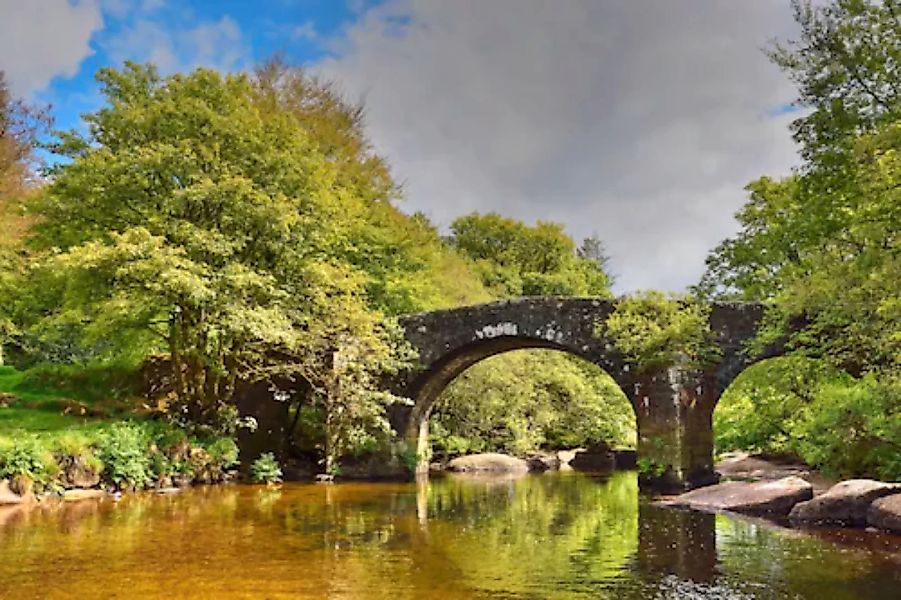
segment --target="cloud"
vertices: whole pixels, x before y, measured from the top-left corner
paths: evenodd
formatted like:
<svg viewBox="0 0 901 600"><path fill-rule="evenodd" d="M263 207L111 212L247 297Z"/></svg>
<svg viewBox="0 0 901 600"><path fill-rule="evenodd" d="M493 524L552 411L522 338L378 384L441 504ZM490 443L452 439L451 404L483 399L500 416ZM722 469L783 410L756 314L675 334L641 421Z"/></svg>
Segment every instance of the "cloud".
<svg viewBox="0 0 901 600"><path fill-rule="evenodd" d="M291 29L291 39L301 39L311 41L317 39L318 35L314 24L312 20L307 20L302 24Z"/></svg>
<svg viewBox="0 0 901 600"><path fill-rule="evenodd" d="M624 2L517 0L476 1L390 0L366 11L330 45L335 55L319 65L324 74L340 82L351 97L365 97L372 140L389 159L406 190L405 210L422 210L442 227L468 211L496 211L528 221L539 219L561 221L576 238L598 233L607 243L620 291L649 287L678 290L698 279L707 251L737 228L732 215L745 199L744 185L761 174L786 174L798 157L785 125L794 117L781 109L795 96L792 86L759 50L774 36L785 37L794 31L789 7L777 0L738 3L707 0Z"/></svg>
<svg viewBox="0 0 901 600"><path fill-rule="evenodd" d="M187 70L202 66L223 70L232 70L243 66L250 55L250 48L243 38L238 22L228 16L223 16L219 20L202 22L192 27L176 25L177 17L164 21L154 18L138 18L115 33L102 39L99 43L114 64L130 60L153 63L164 73Z"/></svg>
<svg viewBox="0 0 901 600"><path fill-rule="evenodd" d="M0 69L4 70L14 92L19 95L27 96L47 86L54 77L61 76L71 77L76 74L82 61L92 53L90 38L104 25L98 0L44 0L38 1L0 0Z"/></svg>

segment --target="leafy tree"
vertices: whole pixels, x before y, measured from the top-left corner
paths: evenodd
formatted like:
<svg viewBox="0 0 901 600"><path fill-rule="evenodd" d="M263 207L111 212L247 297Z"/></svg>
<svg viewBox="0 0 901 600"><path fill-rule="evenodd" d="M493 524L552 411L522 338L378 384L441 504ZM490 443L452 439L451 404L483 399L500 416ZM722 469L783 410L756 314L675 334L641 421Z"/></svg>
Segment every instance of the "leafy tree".
<svg viewBox="0 0 901 600"><path fill-rule="evenodd" d="M641 371L649 371L678 363L699 367L709 363L716 357L717 348L712 342L708 319L708 307L690 296L668 297L660 291L650 291L621 299L614 310L603 323L598 324L599 333L609 337L619 351Z"/></svg>
<svg viewBox="0 0 901 600"><path fill-rule="evenodd" d="M821 166L833 161L841 161L841 155L849 150L848 141L898 119L901 105L901 20L901 4L896 0L836 0L819 6L808 0L792 0L795 18L801 32L799 39L774 44L768 52L773 62L785 70L798 86L799 96L795 104L810 111L794 122L793 129L807 160Z"/></svg>
<svg viewBox="0 0 901 600"><path fill-rule="evenodd" d="M583 360L559 352L534 350L513 352L485 360L467 370L451 383L439 399L431 425L432 441L442 455L449 456L470 452L501 451L522 455L542 449L570 448L604 442L611 446L629 446L635 443L635 418L630 404L616 384L609 376Z"/></svg>
<svg viewBox="0 0 901 600"><path fill-rule="evenodd" d="M764 177L750 185L750 200L736 216L743 228L735 238L723 242L708 259L708 271L699 288L709 293L771 301L769 338L783 336L789 323L807 323L793 337L794 346L809 353L821 355L853 373L897 367L901 358L901 334L898 327L901 301L896 283L899 275L898 224L901 214L898 149L901 144L897 74L901 55L896 1L875 3L858 0L838 0L821 8L796 2L796 14L803 33L800 41L776 47L772 56L800 85L799 105L812 110L794 124L806 161L796 175L779 182Z"/></svg>
<svg viewBox="0 0 901 600"><path fill-rule="evenodd" d="M38 138L50 124L46 111L30 105L12 95L2 71L0 71L0 366L4 361L4 345L17 335L18 330L13 321L9 298L15 297L14 274L22 268L22 260L16 250L32 219L24 212L22 204L36 186L35 167L39 164L33 152Z"/></svg>
<svg viewBox="0 0 901 600"><path fill-rule="evenodd" d="M550 295L609 296L609 278L604 270L605 262L599 262L600 255L585 257L576 252L575 244L559 224L539 221L534 227L493 213L485 214L472 213L455 220L451 226L451 245L474 261L485 284L501 296ZM594 253L601 250L593 240L595 246Z"/></svg>
<svg viewBox="0 0 901 600"><path fill-rule="evenodd" d="M303 69L289 64L279 55L256 68L251 82L259 92L262 111L285 111L292 115L328 163L334 166L333 174L340 186L360 200L361 214L350 237L354 242L340 249L343 259L370 275L364 286L373 303L389 314L395 315L485 301L492 298L471 271L469 264L441 241L436 230L422 214L409 217L398 210L393 201L401 199L402 191L393 181L387 161L375 152L365 133L365 112L362 104L348 101L334 83L312 75Z"/></svg>
<svg viewBox="0 0 901 600"><path fill-rule="evenodd" d="M365 200L342 185L336 169L289 112L267 107L249 78L203 70L162 79L152 67L128 63L123 71L104 69L98 75L109 105L86 117L88 133L66 132L52 148L67 158L49 170L52 181L37 206L42 217L29 239L32 247L50 253L32 267L32 273L54 294L29 326L47 338L75 327L80 341L101 358L122 352L121 343L170 352L174 387L172 410L192 422L227 428L235 413L230 403L236 381L289 371L302 375L332 402L355 404L373 371L392 363L396 335L370 304L363 285L367 276L347 260L347 251L366 216ZM353 356L353 366L336 367L345 347L366 349ZM336 434L332 448L342 448L342 434Z"/></svg>

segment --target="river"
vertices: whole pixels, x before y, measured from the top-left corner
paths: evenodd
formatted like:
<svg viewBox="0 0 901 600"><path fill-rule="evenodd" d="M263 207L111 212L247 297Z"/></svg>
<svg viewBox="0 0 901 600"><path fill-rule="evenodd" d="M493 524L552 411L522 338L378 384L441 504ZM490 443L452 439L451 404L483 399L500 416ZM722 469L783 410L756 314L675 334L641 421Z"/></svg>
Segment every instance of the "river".
<svg viewBox="0 0 901 600"><path fill-rule="evenodd" d="M568 472L530 475L516 479L451 476L418 483L287 484L277 489L240 485L198 488L171 496L136 494L119 500L89 501L27 511L5 508L0 514L0 598L27 598L565 598L899 598L901 587L901 537L864 532L818 530L811 535L757 521L658 508L639 496L635 472L619 472L603 478Z"/></svg>

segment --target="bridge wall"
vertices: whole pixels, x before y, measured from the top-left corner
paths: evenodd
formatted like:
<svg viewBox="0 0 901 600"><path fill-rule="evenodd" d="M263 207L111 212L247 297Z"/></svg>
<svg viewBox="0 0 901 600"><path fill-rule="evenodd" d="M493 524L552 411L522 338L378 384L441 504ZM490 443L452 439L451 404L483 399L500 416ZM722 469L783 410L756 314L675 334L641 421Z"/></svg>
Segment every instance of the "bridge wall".
<svg viewBox="0 0 901 600"><path fill-rule="evenodd" d="M396 409L392 416L392 424L421 458L420 468L425 469L429 452L428 420L436 400L448 383L470 366L490 356L517 349L546 348L568 352L586 359L605 370L620 386L634 409L638 431L638 456L653 468L642 477L645 484L667 488L688 488L716 481L713 465L712 413L718 399L729 384L750 362L744 351L744 345L754 334L762 313L759 306L746 304L716 304L711 310L710 323L721 351L721 360L703 373L675 363L656 372L638 373L600 332L598 327L615 308L615 300L540 297L518 299L409 316L402 320L407 338L419 352L422 370L404 376L394 383L395 390L414 400L414 406Z"/></svg>

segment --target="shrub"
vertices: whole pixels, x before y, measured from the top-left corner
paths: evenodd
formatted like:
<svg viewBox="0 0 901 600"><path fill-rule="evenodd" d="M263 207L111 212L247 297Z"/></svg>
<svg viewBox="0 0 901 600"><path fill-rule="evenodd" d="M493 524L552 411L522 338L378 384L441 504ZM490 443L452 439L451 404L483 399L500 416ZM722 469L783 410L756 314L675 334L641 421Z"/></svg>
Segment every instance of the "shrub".
<svg viewBox="0 0 901 600"><path fill-rule="evenodd" d="M104 477L119 488L132 487L136 489L142 489L153 480L150 453L151 441L144 428L137 424L129 422L118 422L110 426L100 437L98 441L100 458L104 465Z"/></svg>
<svg viewBox="0 0 901 600"><path fill-rule="evenodd" d="M283 473L275 456L271 453L263 453L251 464L251 476L253 481L259 483L273 484L281 482Z"/></svg>
<svg viewBox="0 0 901 600"><path fill-rule="evenodd" d="M224 437L215 439L206 445L206 450L210 457L210 464L215 468L222 471L237 464L239 452L238 446L232 438Z"/></svg>
<svg viewBox="0 0 901 600"><path fill-rule="evenodd" d="M35 485L39 491L51 486L53 478L59 470L50 451L36 436L22 434L13 439L0 440L0 479L7 478L11 479L24 478Z"/></svg>

